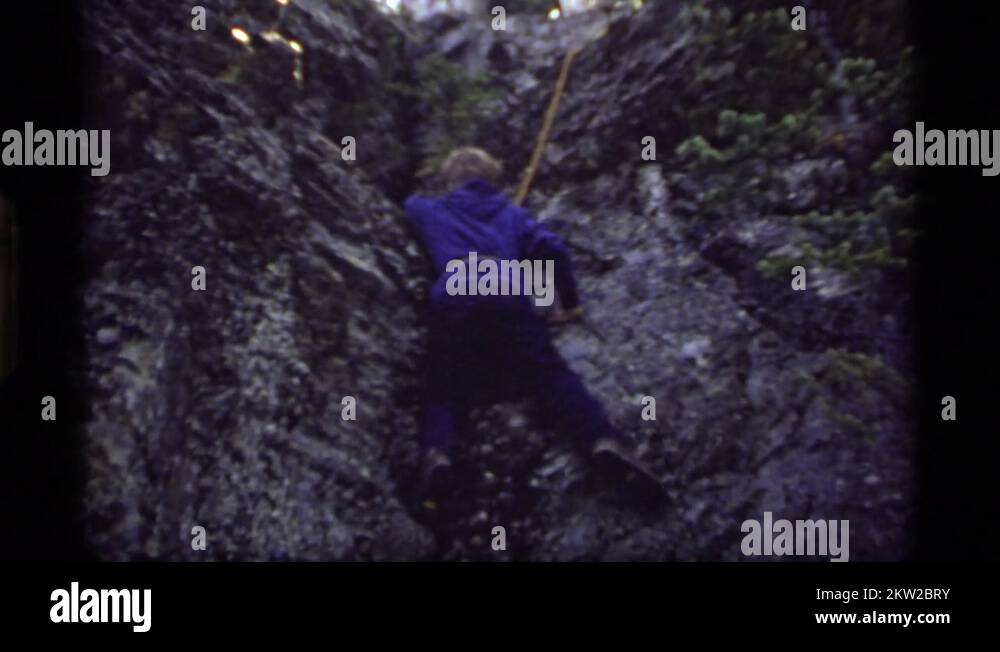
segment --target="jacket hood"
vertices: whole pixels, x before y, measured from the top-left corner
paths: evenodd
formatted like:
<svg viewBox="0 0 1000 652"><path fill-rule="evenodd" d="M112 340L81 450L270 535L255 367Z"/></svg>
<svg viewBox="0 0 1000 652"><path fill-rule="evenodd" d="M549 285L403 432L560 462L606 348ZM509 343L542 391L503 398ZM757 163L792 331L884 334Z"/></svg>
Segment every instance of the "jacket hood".
<svg viewBox="0 0 1000 652"><path fill-rule="evenodd" d="M486 181L480 180L474 180L468 182L455 191L444 197L443 201L449 209L461 215L487 222L503 209L508 203L506 197Z"/></svg>

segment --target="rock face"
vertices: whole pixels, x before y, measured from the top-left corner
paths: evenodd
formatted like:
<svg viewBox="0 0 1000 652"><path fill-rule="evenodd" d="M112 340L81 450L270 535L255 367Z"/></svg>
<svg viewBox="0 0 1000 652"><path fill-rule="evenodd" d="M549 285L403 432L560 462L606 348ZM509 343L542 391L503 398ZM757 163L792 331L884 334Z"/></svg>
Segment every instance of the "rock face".
<svg viewBox="0 0 1000 652"><path fill-rule="evenodd" d="M400 30L360 2L334 8L323 2L298 2L281 17L275 2L240 10L237 3L208 5L210 31L181 33L153 5L91 14L92 40L100 55L98 113L120 122L117 159L129 162L95 192L87 256L95 268L86 295L94 417L88 428L88 522L95 548L106 558L275 559L420 558L429 552L433 540L401 507L386 455L393 440L412 434L412 387L422 343L415 308L419 297L416 248L403 227L398 206L380 188L403 174L392 144L378 144L400 130L401 111L361 115L356 108L366 101L378 103L401 59L386 44L403 39ZM303 47L303 84L295 80L296 53L287 43L262 37L272 24ZM341 159L342 136L353 136L366 152L353 167ZM358 421L341 420L341 398L357 398ZM194 526L206 528L208 551L191 550ZM194 292L192 268L204 267L207 289ZM229 35L234 24L254 35L248 47Z"/></svg>
<svg viewBox="0 0 1000 652"><path fill-rule="evenodd" d="M901 272L879 266L852 267L821 249L840 241L798 214L869 213L881 186L866 180L878 154L891 149L881 105L851 106L857 90L845 81L810 113L808 146L734 152L754 140L753 101L733 99L738 54L712 30L757 25L770 3L748 2L725 18L722 6L660 1L635 12L579 14L557 22L512 15L506 32L492 32L488 18L438 16L419 24L384 15L365 2L208 3L208 31L192 31L150 3L88 14L88 40L96 54L94 113L115 137L112 175L93 187L87 242L90 275L85 292L89 363L83 375L93 410L87 428L87 529L94 552L107 559L477 559L738 560L743 519L849 519L851 560L904 557L912 488L907 299ZM424 262L404 223L400 200L421 185L415 174L428 144L448 139L431 108L419 103L420 62L439 56L484 79L494 93L476 141L504 158L511 186L527 160L565 50L605 31L578 56L528 206L572 246L589 326L569 326L554 336L562 353L621 428L634 435L672 496L670 505L649 513L598 482L569 444L534 426L521 399L476 409L458 459L464 488L431 519L415 516L401 488L413 467L424 339ZM730 108L743 135L727 139L721 125L712 145L735 162L712 166L691 161L692 142ZM808 292L792 291L789 264L775 278L760 260L812 251ZM845 48L837 6L815 30ZM494 525L505 526L508 550L494 552L489 542ZM641 157L645 135L657 138L657 160ZM341 419L345 395L357 400L357 420ZM656 399L656 421L642 420L643 396ZM345 135L356 140L357 161L342 161ZM191 549L195 526L206 528L207 550ZM192 290L195 266L204 268L205 291ZM825 49L831 68L848 55ZM251 36L245 45L229 32L235 26Z"/></svg>

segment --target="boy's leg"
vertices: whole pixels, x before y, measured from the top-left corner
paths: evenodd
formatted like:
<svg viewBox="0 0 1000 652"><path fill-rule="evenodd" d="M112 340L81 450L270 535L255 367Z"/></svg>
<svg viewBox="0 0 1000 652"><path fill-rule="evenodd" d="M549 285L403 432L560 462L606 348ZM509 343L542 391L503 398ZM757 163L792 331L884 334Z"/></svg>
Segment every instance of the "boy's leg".
<svg viewBox="0 0 1000 652"><path fill-rule="evenodd" d="M529 314L514 317L505 329L509 352L514 360L513 369L514 381L530 393L543 425L551 427L589 449L601 438L622 439L619 431L612 425L599 401L590 394L580 379L567 365L550 340L547 326L540 316Z"/></svg>
<svg viewBox="0 0 1000 652"><path fill-rule="evenodd" d="M449 455L455 450L460 424L467 408L469 382L469 366L475 333L461 316L437 313L432 315L429 331L428 364L429 370L420 427L420 444L424 451L435 449Z"/></svg>
<svg viewBox="0 0 1000 652"><path fill-rule="evenodd" d="M574 440L588 452L598 467L611 477L623 481L635 480L641 496L657 502L666 496L658 478L630 451L632 447L620 431L612 425L599 401L589 393L578 376L570 369L549 339L547 326L540 317L530 314L510 322L505 329L509 349L516 362L512 370L516 380L531 393L543 424L551 427Z"/></svg>

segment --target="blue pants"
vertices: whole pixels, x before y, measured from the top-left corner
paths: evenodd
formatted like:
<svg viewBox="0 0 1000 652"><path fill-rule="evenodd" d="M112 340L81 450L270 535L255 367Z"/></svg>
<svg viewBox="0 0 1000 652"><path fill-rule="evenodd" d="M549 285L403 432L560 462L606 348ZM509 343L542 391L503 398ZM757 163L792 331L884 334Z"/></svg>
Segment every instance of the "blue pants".
<svg viewBox="0 0 1000 652"><path fill-rule="evenodd" d="M485 303L473 308L448 310L440 307L432 308L429 349L429 375L421 427L421 443L424 448L434 447L451 454L474 397L510 388L531 397L539 425L553 429L583 445L591 444L599 437L619 437L599 402L589 394L576 374L570 370L549 339L547 327L542 318L534 314L526 302L512 306L510 302Z"/></svg>

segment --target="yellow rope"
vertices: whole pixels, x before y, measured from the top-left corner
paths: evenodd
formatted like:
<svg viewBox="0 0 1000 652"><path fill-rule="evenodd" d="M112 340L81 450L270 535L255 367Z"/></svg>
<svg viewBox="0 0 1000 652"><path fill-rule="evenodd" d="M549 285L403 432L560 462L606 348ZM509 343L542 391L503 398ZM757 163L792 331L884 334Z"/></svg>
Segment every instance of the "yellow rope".
<svg viewBox="0 0 1000 652"><path fill-rule="evenodd" d="M551 129L568 76L569 68L577 55L582 49L582 45L571 50L565 55L556 85L545 115L541 130L538 135L530 161L515 198L516 204L521 204L526 196L536 172Z"/></svg>
<svg viewBox="0 0 1000 652"><path fill-rule="evenodd" d="M515 202L520 205L526 196L539 166L544 149L547 143L553 122L567 81L570 68L577 55L583 50L586 45L603 37L608 31L609 24L591 41L572 49L565 55L557 82L544 117L543 124L536 140L530 161L515 197Z"/></svg>

